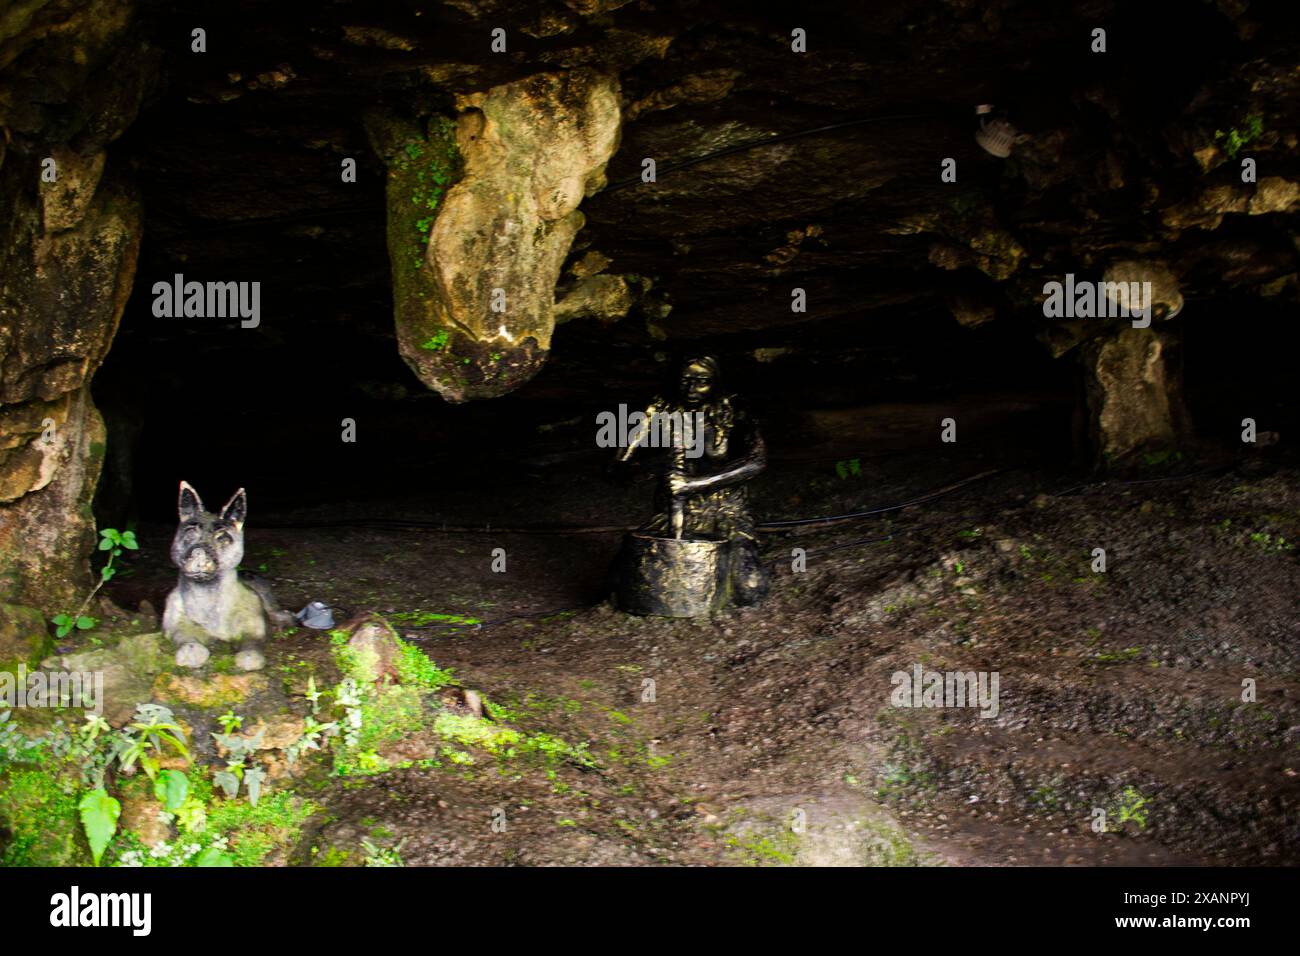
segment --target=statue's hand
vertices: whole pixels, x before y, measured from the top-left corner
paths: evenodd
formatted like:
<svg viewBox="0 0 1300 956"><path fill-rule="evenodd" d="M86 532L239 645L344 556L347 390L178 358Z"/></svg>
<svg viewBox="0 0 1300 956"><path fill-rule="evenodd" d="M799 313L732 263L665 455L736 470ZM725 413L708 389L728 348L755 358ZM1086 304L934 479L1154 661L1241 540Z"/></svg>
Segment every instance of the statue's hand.
<svg viewBox="0 0 1300 956"><path fill-rule="evenodd" d="M683 475L674 473L668 476L668 486L671 496L678 497L693 490L694 484L691 479Z"/></svg>

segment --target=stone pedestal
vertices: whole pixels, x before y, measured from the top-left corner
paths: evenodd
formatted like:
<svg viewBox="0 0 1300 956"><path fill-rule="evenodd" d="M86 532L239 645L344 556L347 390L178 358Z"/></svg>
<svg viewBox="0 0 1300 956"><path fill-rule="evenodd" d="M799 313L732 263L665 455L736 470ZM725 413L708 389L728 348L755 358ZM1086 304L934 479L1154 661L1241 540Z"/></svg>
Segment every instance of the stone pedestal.
<svg viewBox="0 0 1300 956"><path fill-rule="evenodd" d="M616 602L621 609L633 614L675 617L692 617L706 615L729 605L731 596L730 577L731 548L728 541L715 539L675 539L638 531L625 536L617 568Z"/></svg>

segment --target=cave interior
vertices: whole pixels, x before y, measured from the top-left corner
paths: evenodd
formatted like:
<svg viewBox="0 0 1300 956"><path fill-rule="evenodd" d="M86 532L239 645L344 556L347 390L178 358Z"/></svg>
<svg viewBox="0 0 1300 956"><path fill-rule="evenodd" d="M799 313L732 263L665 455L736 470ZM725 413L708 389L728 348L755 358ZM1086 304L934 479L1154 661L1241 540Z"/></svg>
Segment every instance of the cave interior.
<svg viewBox="0 0 1300 956"><path fill-rule="evenodd" d="M65 513L71 530L51 546L74 561L55 585L31 572L5 578L3 601L57 611L39 595L87 590L94 558L75 509L90 506L94 527L133 528L141 546L103 593L102 620L153 627L176 573L168 554L181 479L214 508L242 487L250 500L243 569L266 577L289 611L320 599L338 616L383 613L409 642L498 700L582 700L586 711L529 713L541 727L614 747L674 753L586 788L603 808L533 781L491 783L584 822L578 833L521 825L508 842L448 841L485 783L458 780L436 796L418 771L338 797L314 845L356 843L379 816L415 862L710 862L753 851L752 820L801 800L827 820L872 819L867 849L824 838L789 851L798 860L873 862L1296 862L1298 786L1277 769L1297 740L1297 479L1300 42L1287 2L1060 3L903 0L781 8L690 0L335 2L312 8L264 2L55 0L0 28L0 187L15 211L5 250L2 431L26 444L51 406L84 388L104 423L103 472L49 505L50 488L5 483L5 555ZM578 118L617 129L613 151L593 163L572 243L558 243L558 279L538 290L491 256L465 272L504 270L542 317L517 376L488 337L444 349L481 391L446 395L447 373L409 360L392 237L392 161L375 132L377 114L423 128L458 123L500 89L526 101L537 75L613 82L617 115ZM878 511L861 519L765 532L773 591L761 605L692 621L633 619L608 605L608 569L624 530L646 519L657 475L610 476L596 416L671 390L682 359L713 354L767 439L768 470L750 486L760 523ZM104 157L94 199L134 204L133 249L92 294L61 301L56 283L98 255L92 224L48 280L39 266L40 164L48 153ZM891 674L922 658L1002 672L1004 720L963 722L956 739L882 717ZM1149 263L1174 282L1175 313L1140 331L1123 319L1056 320L1043 310L1045 284L1067 274L1097 282L1115 262ZM260 283L260 321L157 315L155 283L185 280ZM1132 791L1153 797L1153 823L1094 841L1078 816ZM1020 134L1009 156L994 156L975 139L987 103ZM1234 705L1242 676L1275 674L1267 720ZM321 635L299 628L271 664L322 656ZM640 693L647 674L673 704L649 716ZM683 840L702 821L740 839ZM791 548L807 550L807 570L791 571ZM627 728L604 714L636 711ZM1097 546L1112 566L1094 575Z"/></svg>

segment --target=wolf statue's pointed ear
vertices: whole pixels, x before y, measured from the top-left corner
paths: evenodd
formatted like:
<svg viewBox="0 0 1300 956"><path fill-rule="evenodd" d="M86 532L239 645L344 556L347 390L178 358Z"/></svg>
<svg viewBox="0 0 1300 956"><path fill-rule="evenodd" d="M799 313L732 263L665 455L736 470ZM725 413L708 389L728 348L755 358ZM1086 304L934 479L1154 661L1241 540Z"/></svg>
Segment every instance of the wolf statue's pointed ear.
<svg viewBox="0 0 1300 956"><path fill-rule="evenodd" d="M182 479L180 486L178 507L179 515L182 520L187 520L194 517L203 511L203 504L198 494L192 486Z"/></svg>
<svg viewBox="0 0 1300 956"><path fill-rule="evenodd" d="M238 529L242 529L247 513L247 499L245 490L241 487L223 507L221 514L222 520L231 523Z"/></svg>

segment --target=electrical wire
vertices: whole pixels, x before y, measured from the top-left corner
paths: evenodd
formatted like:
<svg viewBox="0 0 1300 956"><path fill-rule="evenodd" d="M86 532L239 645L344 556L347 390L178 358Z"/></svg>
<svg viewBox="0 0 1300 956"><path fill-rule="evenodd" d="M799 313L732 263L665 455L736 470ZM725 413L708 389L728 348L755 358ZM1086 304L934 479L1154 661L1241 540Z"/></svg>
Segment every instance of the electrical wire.
<svg viewBox="0 0 1300 956"><path fill-rule="evenodd" d="M1051 497L1068 497L1084 489L1097 488L1104 488L1111 485L1123 487L1187 480L1224 473L1235 467L1235 463L1216 466L1178 475L1116 481L1108 480L1081 483L1062 492L1056 493Z"/></svg>
<svg viewBox="0 0 1300 956"><path fill-rule="evenodd" d="M311 521L281 521L263 522L260 526L267 529L296 529L342 527L373 527L400 530L418 530L452 534L528 534L551 535L622 533L638 530L640 525L545 526L474 526L454 525L421 519L363 517L348 519L326 519ZM845 514L763 522L756 524L757 531L775 531L795 527L837 523L901 510L944 497L965 486L999 473L1004 469L991 469L899 504Z"/></svg>
<svg viewBox="0 0 1300 956"><path fill-rule="evenodd" d="M901 510L945 497L968 485L1000 473L1004 469L991 469L949 485L927 494L900 504L874 509L837 515L766 522L757 525L758 529L764 531L773 531L787 528L838 523Z"/></svg>
<svg viewBox="0 0 1300 956"><path fill-rule="evenodd" d="M497 619L470 624L462 622L433 622L421 625L403 625L400 630L441 630L457 633L494 627L517 620L545 618L567 613L589 610L602 602L585 605L574 605L552 610L514 614ZM994 469L974 476L898 505L843 515L800 520L807 523L820 524L832 523L901 510L945 497L983 478L999 473L1003 469ZM917 527L897 531L885 536L860 539L805 551L805 556L815 556L870 544L891 541L897 536L916 533L928 529ZM768 566L784 561L785 557L772 557L763 562ZM380 613L401 613L389 611Z"/></svg>
<svg viewBox="0 0 1300 956"><path fill-rule="evenodd" d="M838 523L902 510L944 498L961 489L1006 469L991 469L900 504L839 515L764 523L757 526L760 530L776 530ZM550 610L512 614L497 619L469 624L461 622L435 622L419 625L401 625L402 632L439 629L456 633L472 630L476 631L498 626L518 620L534 620L587 610L599 606L599 602L594 604L574 605ZM890 542L899 537L927 531L936 531L963 522L952 520L937 526L922 526L900 529L884 536L858 539L804 551L804 557L817 556L872 544ZM1231 464L1180 475L1157 478L1075 485L1063 491L1053 493L1048 497L1067 497L1084 488L1110 484L1125 486L1194 479L1230 470ZM771 567L789 559L785 555L767 558L763 563ZM534 533L566 533L561 529L539 530L529 529ZM497 529L503 533L519 533L506 529ZM593 529L575 529L573 533ZM389 615L403 612L384 611ZM636 530L630 527L617 530Z"/></svg>

